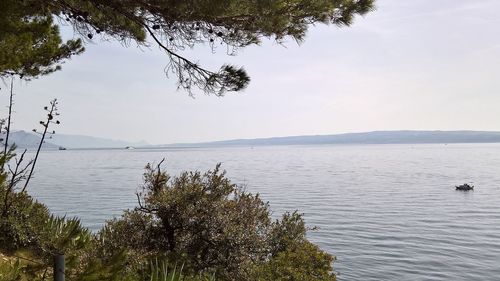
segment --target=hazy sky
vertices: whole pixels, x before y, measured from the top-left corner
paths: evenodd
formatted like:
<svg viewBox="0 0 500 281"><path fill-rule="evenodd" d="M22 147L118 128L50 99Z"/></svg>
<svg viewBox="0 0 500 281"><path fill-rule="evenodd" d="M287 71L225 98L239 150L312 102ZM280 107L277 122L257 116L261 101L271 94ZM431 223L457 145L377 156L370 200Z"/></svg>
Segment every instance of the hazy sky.
<svg viewBox="0 0 500 281"><path fill-rule="evenodd" d="M175 78L166 78L163 71L168 59L156 48L140 50L135 46L124 48L118 44L101 42L87 44L85 53L67 62L62 71L28 83L15 82L16 102L15 128L29 130L35 127L43 113L42 108L52 97L60 99L61 125L55 130L61 133L97 136L135 141L144 139L152 144L295 135L325 134L379 130L407 129L474 130L500 130L500 1L496 0L378 0L376 11L356 20L351 28L319 25L310 29L304 43L299 46L292 40L283 47L271 41L239 51L236 57L226 56L225 47L220 47L214 55L207 46L199 46L186 55L215 70L225 62L244 66L252 78L250 86L242 93L230 93L222 98L200 94L194 99L181 90L177 91ZM1 102L6 103L6 87L2 86Z"/></svg>

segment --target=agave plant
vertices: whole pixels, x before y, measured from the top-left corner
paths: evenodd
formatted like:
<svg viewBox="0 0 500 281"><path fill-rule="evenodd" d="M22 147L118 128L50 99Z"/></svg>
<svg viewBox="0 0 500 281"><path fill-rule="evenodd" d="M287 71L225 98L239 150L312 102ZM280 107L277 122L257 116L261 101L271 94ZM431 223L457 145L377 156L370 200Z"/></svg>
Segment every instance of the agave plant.
<svg viewBox="0 0 500 281"><path fill-rule="evenodd" d="M84 248L91 240L91 235L90 231L82 226L80 220L76 218L67 219L64 217L60 217L51 215L44 226L43 232L45 241L43 242L42 249L52 253L64 253L69 250L76 250Z"/></svg>
<svg viewBox="0 0 500 281"><path fill-rule="evenodd" d="M168 262L164 261L158 261L158 259L154 259L156 260L150 262L150 266L149 279L148 281L178 281L183 279L182 270L183 272L183 265L179 268L175 265L170 271Z"/></svg>
<svg viewBox="0 0 500 281"><path fill-rule="evenodd" d="M179 267L175 264L173 267L169 265L168 261L154 259L156 260L151 261L149 265L149 270L146 275L141 281L215 281L215 275L211 275L201 274L201 273L197 276L188 276L183 273L183 265Z"/></svg>

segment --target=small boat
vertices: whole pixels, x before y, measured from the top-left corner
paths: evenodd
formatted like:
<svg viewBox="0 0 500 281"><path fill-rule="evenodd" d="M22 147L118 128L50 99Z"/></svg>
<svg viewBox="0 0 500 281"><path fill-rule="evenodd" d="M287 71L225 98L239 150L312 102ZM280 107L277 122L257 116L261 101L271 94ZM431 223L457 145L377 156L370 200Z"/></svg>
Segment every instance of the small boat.
<svg viewBox="0 0 500 281"><path fill-rule="evenodd" d="M66 150L66 148L61 146L57 149L60 150Z"/></svg>
<svg viewBox="0 0 500 281"><path fill-rule="evenodd" d="M469 191L474 189L474 186L472 185L470 185L466 183L458 186L456 186L456 190L463 191Z"/></svg>
<svg viewBox="0 0 500 281"><path fill-rule="evenodd" d="M130 150L131 150L135 149L135 147L131 146L126 146L125 149Z"/></svg>

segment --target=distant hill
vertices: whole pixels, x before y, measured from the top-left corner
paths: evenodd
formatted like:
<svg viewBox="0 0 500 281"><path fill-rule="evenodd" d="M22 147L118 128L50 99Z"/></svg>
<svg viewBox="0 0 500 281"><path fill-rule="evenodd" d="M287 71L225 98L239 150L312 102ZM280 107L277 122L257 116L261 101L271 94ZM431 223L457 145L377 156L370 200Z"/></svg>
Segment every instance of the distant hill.
<svg viewBox="0 0 500 281"><path fill-rule="evenodd" d="M122 148L128 146L145 146L149 144L145 142L131 142L87 136L79 135L74 135L56 134L51 136L51 138L47 138L43 146L44 149L58 149L59 147L72 148ZM9 141L10 144L15 143L19 149L20 148L34 149L37 148L40 140L40 136L33 133L20 130L21 131L14 131L10 134ZM0 134L0 138L5 139L5 134Z"/></svg>
<svg viewBox="0 0 500 281"><path fill-rule="evenodd" d="M444 143L500 143L500 132L478 131L374 131L376 132L353 133L330 135L320 135L298 136L246 139L240 139L219 141L198 143L184 143L160 145L150 145L145 142L132 142L87 136L58 134L52 136L52 139L47 139L43 146L44 149L57 149L58 147L73 148L123 148L128 146L137 147L208 147L241 146L284 145L305 145L328 144L401 144ZM16 131L11 133L9 143L15 143L20 148L35 149L38 145L40 138L37 134L24 131ZM5 138L5 134L0 134L0 138Z"/></svg>
<svg viewBox="0 0 500 281"><path fill-rule="evenodd" d="M435 143L500 143L500 132L476 131L373 131L375 132L354 133L327 135L294 136L250 139L240 139L200 143L180 144L162 145L166 147L193 146L248 146L271 145L303 145L326 144L404 144Z"/></svg>
<svg viewBox="0 0 500 281"><path fill-rule="evenodd" d="M135 147L140 146L145 146L149 144L145 142L130 142L119 140L110 139L95 137L80 135L75 135L55 134L50 141L53 144L67 148L123 148L127 146L131 146Z"/></svg>
<svg viewBox="0 0 500 281"><path fill-rule="evenodd" d="M15 143L18 148L22 149L26 148L27 149L37 149L40 141L40 136L36 134L29 132L24 131L14 131L10 134L9 139L9 144L13 144ZM43 144L42 148L47 149L56 149L59 147L47 141ZM5 134L1 132L0 137L2 140L1 144L3 146L5 139Z"/></svg>

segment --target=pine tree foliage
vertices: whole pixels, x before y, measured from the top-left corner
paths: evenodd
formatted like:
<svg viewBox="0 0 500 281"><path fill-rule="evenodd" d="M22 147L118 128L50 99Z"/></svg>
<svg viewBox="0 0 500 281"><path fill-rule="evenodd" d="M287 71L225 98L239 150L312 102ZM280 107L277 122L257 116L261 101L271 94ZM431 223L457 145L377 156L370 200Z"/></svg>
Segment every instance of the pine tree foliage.
<svg viewBox="0 0 500 281"><path fill-rule="evenodd" d="M36 6L22 5L23 1L18 1L2 0L0 3L0 77L5 77L11 75L17 75L27 80L51 73L61 69L61 63L73 55L79 54L84 51L81 40L77 39L63 42L61 38L58 26L53 23L52 15L45 13Z"/></svg>
<svg viewBox="0 0 500 281"><path fill-rule="evenodd" d="M300 42L305 38L308 27L316 23L333 24L339 26L349 26L356 15L363 15L374 8L374 0L189 0L183 1L173 0L3 0L3 5L15 10L27 11L31 18L43 18L48 21L52 15L71 24L78 33L87 40L94 40L97 35L107 39L115 39L126 44L133 42L143 46L157 45L166 52L169 60L166 72L177 75L179 87L190 91L195 87L202 89L205 93L221 95L228 91L238 91L246 87L250 80L243 68L228 65L224 65L216 72L204 68L197 63L181 55L182 50L203 43L213 46L224 45L234 52L239 48L254 44L259 44L263 38L272 38L282 43L288 37ZM81 50L77 48L78 41L68 41L65 46L74 52Z"/></svg>

